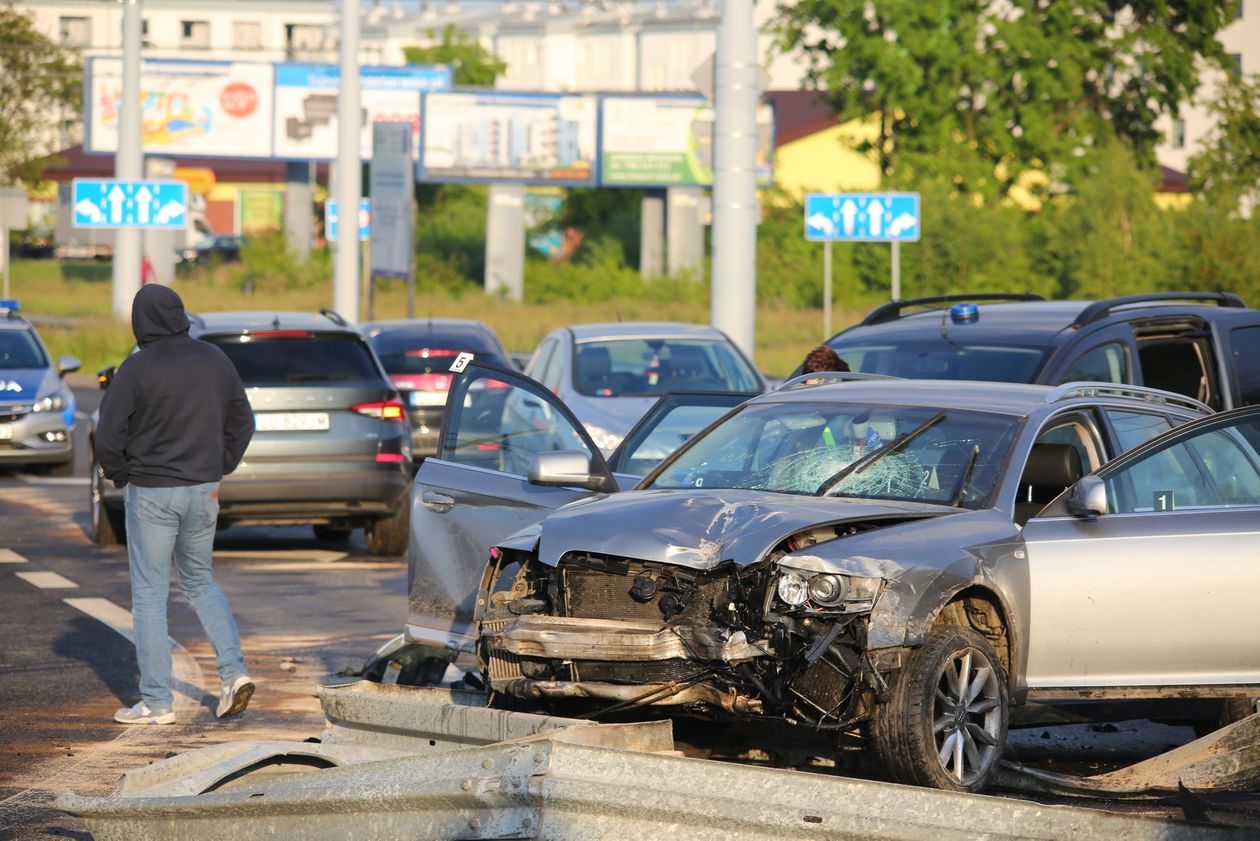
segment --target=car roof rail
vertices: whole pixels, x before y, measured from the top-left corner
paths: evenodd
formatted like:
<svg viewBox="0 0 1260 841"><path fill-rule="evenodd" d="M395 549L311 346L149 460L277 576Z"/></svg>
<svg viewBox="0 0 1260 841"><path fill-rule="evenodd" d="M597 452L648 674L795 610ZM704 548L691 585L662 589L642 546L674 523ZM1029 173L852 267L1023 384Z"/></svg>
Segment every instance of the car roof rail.
<svg viewBox="0 0 1260 841"><path fill-rule="evenodd" d="M1227 292L1164 292L1129 295L1091 303L1079 314L1069 327L1079 328L1103 319L1115 309L1128 306L1169 301L1179 301L1213 303L1225 308L1247 308L1244 301L1237 293Z"/></svg>
<svg viewBox="0 0 1260 841"><path fill-rule="evenodd" d="M1089 381L1078 381L1058 385L1045 399L1046 404L1074 398L1086 398L1104 396L1124 397L1188 408L1208 414L1215 413L1212 408L1199 400L1177 393L1154 388L1134 385Z"/></svg>
<svg viewBox="0 0 1260 841"><path fill-rule="evenodd" d="M917 306L927 307L934 304L957 303L984 301L997 302L1017 302L1046 301L1045 297L1035 293L979 293L966 295L960 294L943 295L891 301L872 310L858 325L867 326L896 320L900 318L904 309Z"/></svg>
<svg viewBox="0 0 1260 841"><path fill-rule="evenodd" d="M902 378L888 375L854 372L817 372L799 375L786 381L773 390L777 392L797 388L836 384L853 381L880 380L897 380Z"/></svg>
<svg viewBox="0 0 1260 841"><path fill-rule="evenodd" d="M336 311L330 308L320 308L320 314L339 326L346 327L351 327L348 321Z"/></svg>

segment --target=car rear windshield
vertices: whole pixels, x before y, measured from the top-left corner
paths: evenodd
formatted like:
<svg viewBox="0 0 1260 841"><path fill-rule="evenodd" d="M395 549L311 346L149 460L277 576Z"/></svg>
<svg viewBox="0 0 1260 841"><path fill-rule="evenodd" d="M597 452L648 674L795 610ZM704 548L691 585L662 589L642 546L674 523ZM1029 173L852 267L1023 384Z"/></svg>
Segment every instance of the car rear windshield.
<svg viewBox="0 0 1260 841"><path fill-rule="evenodd" d="M349 384L378 383L383 380L365 343L356 336L347 334L310 333L299 331L277 331L273 334L218 336L205 339L221 348L233 363L246 387L267 387L308 384Z"/></svg>
<svg viewBox="0 0 1260 841"><path fill-rule="evenodd" d="M650 484L655 488L750 489L799 495L874 498L952 504L967 508L985 508L996 487L1020 422L1017 418L983 412L858 403L790 402L750 404L691 444Z"/></svg>
<svg viewBox="0 0 1260 841"><path fill-rule="evenodd" d="M511 367L491 337L474 330L444 331L439 329L428 331L389 331L372 336L369 341L389 374L416 374L447 373L460 352L472 352L476 360L501 367Z"/></svg>
<svg viewBox="0 0 1260 841"><path fill-rule="evenodd" d="M962 344L942 340L935 341L900 342L885 344L835 344L831 345L852 371L914 379L949 379L1028 383L1034 381L1046 356L1045 348L1010 345Z"/></svg>
<svg viewBox="0 0 1260 841"><path fill-rule="evenodd" d="M595 397L653 396L672 391L759 391L759 385L755 373L730 344L721 341L668 339L594 340L578 344L575 350L574 385L579 394Z"/></svg>
<svg viewBox="0 0 1260 841"><path fill-rule="evenodd" d="M49 365L42 349L32 333L26 329L14 330L0 330L0 369L44 368Z"/></svg>

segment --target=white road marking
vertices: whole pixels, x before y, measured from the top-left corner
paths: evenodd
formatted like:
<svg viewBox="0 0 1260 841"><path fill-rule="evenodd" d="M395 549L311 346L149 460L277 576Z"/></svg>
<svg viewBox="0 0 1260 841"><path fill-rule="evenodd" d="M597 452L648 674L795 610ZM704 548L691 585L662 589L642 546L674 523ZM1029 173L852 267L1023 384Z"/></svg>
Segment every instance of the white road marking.
<svg viewBox="0 0 1260 841"><path fill-rule="evenodd" d="M65 598L64 602L90 617L104 624L134 644L134 624L131 612L104 598Z"/></svg>
<svg viewBox="0 0 1260 841"><path fill-rule="evenodd" d="M300 550L214 550L213 555L214 559L241 559L307 561L319 563L330 563L346 558L349 553L342 551L310 549Z"/></svg>
<svg viewBox="0 0 1260 841"><path fill-rule="evenodd" d="M21 572L15 573L18 577L41 589L77 589L79 585L55 572L47 571Z"/></svg>
<svg viewBox="0 0 1260 841"><path fill-rule="evenodd" d="M203 682L201 669L196 659L181 645L171 638L170 642L173 658L172 689L191 703L177 702L177 713L188 714L201 705L206 693L202 688ZM134 619L131 612L104 598L65 598L65 603L105 625L135 645Z"/></svg>
<svg viewBox="0 0 1260 841"><path fill-rule="evenodd" d="M28 562L26 558L11 549L4 548L0 548L0 563L19 564L23 564Z"/></svg>

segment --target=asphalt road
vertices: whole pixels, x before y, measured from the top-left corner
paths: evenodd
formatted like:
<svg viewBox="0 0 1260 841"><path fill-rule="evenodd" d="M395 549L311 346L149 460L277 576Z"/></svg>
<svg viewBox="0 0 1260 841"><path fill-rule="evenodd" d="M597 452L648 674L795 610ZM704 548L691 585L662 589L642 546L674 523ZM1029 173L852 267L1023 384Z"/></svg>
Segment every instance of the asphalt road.
<svg viewBox="0 0 1260 841"><path fill-rule="evenodd" d="M213 718L219 685L213 657L193 610L173 586L169 613L175 665L177 726L128 728L111 721L114 710L138 701L138 675L130 633L130 589L125 548L96 546L87 539L87 470L80 453L76 477L62 479L0 472L0 838L85 837L78 822L46 807L55 791L108 794L120 771L214 742L244 738L300 739L319 735L323 721L314 692L320 677L360 665L373 650L401 630L405 618L406 574L404 561L368 556L359 535L346 544L320 544L308 528L235 528L222 531L216 541L216 578L228 597L240 628L248 666L259 687L246 714L225 722ZM90 393L78 403L85 414L95 407Z"/></svg>

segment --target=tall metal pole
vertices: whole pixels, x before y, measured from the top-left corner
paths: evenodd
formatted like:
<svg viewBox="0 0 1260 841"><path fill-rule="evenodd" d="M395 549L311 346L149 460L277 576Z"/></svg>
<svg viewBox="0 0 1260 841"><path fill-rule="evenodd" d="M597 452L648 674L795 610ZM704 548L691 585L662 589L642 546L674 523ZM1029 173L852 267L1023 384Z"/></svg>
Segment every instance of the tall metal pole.
<svg viewBox="0 0 1260 841"><path fill-rule="evenodd" d="M900 243L894 240L891 244L891 300L895 301L901 299L900 278Z"/></svg>
<svg viewBox="0 0 1260 841"><path fill-rule="evenodd" d="M715 104L711 316L713 325L723 330L752 358L755 350L756 238L759 208L756 193L756 159L758 140L756 114L759 92L759 70L756 60L757 33L754 24L754 0L724 0L717 35L715 67Z"/></svg>
<svg viewBox="0 0 1260 841"><path fill-rule="evenodd" d="M359 270L358 211L361 194L361 128L360 77L358 59L360 22L359 17L359 0L342 0L342 17L340 53L340 80L338 100L338 144L336 197L340 218L340 233L335 246L333 305L336 311L353 323L359 321Z"/></svg>
<svg viewBox="0 0 1260 841"><path fill-rule="evenodd" d="M825 240L824 245L824 332L823 337L824 341L832 336L832 309L833 287L833 245L831 240Z"/></svg>
<svg viewBox="0 0 1260 841"><path fill-rule="evenodd" d="M133 180L143 178L143 160L140 94L141 7L140 0L122 0L123 55L122 102L119 118L118 145L115 156L115 178ZM112 260L112 311L115 317L125 321L130 319L132 301L141 284L141 230L133 228L115 230Z"/></svg>

